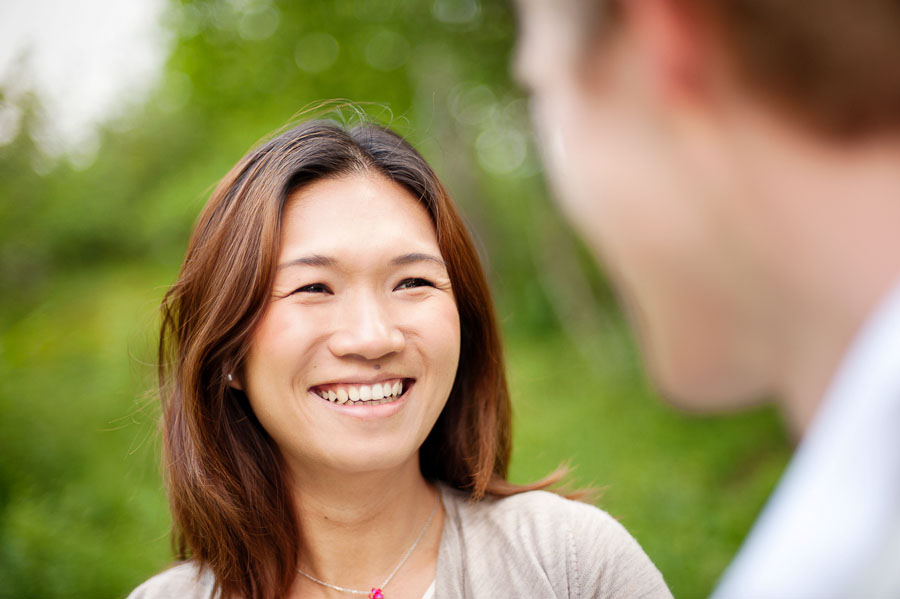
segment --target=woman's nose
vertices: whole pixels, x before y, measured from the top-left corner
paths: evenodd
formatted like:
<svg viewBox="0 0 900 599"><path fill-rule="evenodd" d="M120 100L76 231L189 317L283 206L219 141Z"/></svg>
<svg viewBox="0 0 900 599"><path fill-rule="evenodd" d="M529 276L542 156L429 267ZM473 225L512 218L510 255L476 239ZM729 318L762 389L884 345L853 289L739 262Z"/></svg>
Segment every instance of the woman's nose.
<svg viewBox="0 0 900 599"><path fill-rule="evenodd" d="M394 321L388 310L373 297L362 297L349 300L339 314L336 330L329 340L329 347L334 355L342 357L356 356L369 360L381 358L389 354L399 352L405 347L405 337Z"/></svg>

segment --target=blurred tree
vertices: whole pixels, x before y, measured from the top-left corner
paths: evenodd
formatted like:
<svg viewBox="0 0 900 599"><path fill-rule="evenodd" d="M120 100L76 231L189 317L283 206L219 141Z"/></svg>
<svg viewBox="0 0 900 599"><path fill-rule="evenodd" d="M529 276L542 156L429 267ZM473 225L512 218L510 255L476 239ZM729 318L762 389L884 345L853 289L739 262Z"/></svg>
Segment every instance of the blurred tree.
<svg viewBox="0 0 900 599"><path fill-rule="evenodd" d="M525 103L507 76L514 23L506 2L470 0L437 0L431 3L393 0L281 3L259 0L209 1L173 2L165 23L175 36L164 76L149 102L101 131L102 149L91 167L81 170L64 163L39 167L44 176L37 176L27 163L49 162L32 146L33 119L26 119L15 141L3 148L5 203L16 208L4 222L3 273L20 282L24 271L37 278L53 266L152 255L169 260L178 253L207 187L254 142L320 100L345 98L360 101L368 115L407 134L446 179L476 231L511 297L531 296L526 320L545 324L549 308L534 282L533 259L526 241L534 221L529 206L544 199L528 131ZM330 116L353 118L353 108Z"/></svg>

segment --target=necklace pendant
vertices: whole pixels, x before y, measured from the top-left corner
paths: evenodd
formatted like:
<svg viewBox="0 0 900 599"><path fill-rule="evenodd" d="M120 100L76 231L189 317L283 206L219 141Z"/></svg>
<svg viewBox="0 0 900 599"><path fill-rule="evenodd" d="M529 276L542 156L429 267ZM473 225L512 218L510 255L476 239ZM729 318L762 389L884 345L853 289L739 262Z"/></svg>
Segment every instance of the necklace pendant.
<svg viewBox="0 0 900 599"><path fill-rule="evenodd" d="M384 599L383 591L379 588L372 588L370 593L369 594L369 599Z"/></svg>

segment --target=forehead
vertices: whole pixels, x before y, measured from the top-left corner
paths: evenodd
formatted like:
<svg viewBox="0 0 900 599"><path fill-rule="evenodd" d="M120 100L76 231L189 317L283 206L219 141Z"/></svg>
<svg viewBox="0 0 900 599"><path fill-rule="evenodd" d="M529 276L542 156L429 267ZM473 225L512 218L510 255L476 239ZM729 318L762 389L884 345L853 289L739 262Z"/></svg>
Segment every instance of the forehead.
<svg viewBox="0 0 900 599"><path fill-rule="evenodd" d="M582 23L582 18L593 12L593 4L604 0L515 0L514 4L520 17L535 17L544 20L551 20L564 22L574 27Z"/></svg>
<svg viewBox="0 0 900 599"><path fill-rule="evenodd" d="M290 196L284 210L282 229L282 257L290 259L302 254L312 253L339 256L362 263L377 254L400 251L427 251L437 253L438 244L432 219L423 205L405 188L379 175L366 173L319 180L298 190Z"/></svg>
<svg viewBox="0 0 900 599"><path fill-rule="evenodd" d="M517 0L519 22L516 53L514 63L514 70L521 82L530 87L541 87L572 66L581 53L585 28L585 3L578 0Z"/></svg>

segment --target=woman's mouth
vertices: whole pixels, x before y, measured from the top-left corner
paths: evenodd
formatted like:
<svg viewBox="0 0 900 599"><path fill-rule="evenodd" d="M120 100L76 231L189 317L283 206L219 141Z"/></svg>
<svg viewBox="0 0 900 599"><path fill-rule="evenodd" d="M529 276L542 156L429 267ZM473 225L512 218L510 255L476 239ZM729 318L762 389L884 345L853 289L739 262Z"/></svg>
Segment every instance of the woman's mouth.
<svg viewBox="0 0 900 599"><path fill-rule="evenodd" d="M350 406L372 406L394 402L406 393L413 383L415 379L403 378L405 379L395 378L368 384L346 383L334 383L312 387L309 391L332 403Z"/></svg>

